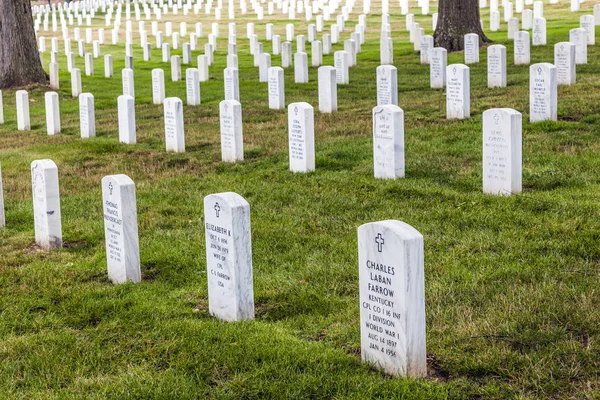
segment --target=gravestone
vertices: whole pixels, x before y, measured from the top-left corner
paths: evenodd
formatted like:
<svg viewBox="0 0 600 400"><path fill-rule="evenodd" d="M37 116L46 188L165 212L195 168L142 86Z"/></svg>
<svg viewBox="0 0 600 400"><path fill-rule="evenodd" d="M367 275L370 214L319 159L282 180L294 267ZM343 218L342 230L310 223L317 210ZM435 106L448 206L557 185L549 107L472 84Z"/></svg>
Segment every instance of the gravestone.
<svg viewBox="0 0 600 400"><path fill-rule="evenodd" d="M201 99L200 86L199 73L198 69L194 68L188 68L186 71L186 98L188 106L195 106L201 104Z"/></svg>
<svg viewBox="0 0 600 400"><path fill-rule="evenodd" d="M235 100L225 100L220 102L219 106L220 114L220 125L221 147L222 161L234 163L238 161L243 161L244 157L243 146L242 119L242 115L241 104Z"/></svg>
<svg viewBox="0 0 600 400"><path fill-rule="evenodd" d="M128 95L132 97L133 98L135 98L135 94L134 79L133 70L128 68L126 68L122 70L122 79L123 95Z"/></svg>
<svg viewBox="0 0 600 400"><path fill-rule="evenodd" d="M268 71L268 77L269 75L268 84L269 108L271 109L280 110L285 109L285 100L284 77L284 72L283 68L279 67L271 67Z"/></svg>
<svg viewBox="0 0 600 400"><path fill-rule="evenodd" d="M200 82L205 82L209 80L209 68L208 57L205 55L199 55L197 58L198 69L200 74Z"/></svg>
<svg viewBox="0 0 600 400"><path fill-rule="evenodd" d="M208 195L204 200L204 208L208 286L209 313L221 320L232 321L248 320L254 318L254 301L252 271L252 253L250 223L250 207L247 201L237 194L232 192Z"/></svg>
<svg viewBox="0 0 600 400"><path fill-rule="evenodd" d="M92 54L91 53L87 53L86 55L85 53L85 62L84 60L85 66L85 72L86 76L93 76L94 74L94 67L93 63Z"/></svg>
<svg viewBox="0 0 600 400"><path fill-rule="evenodd" d="M580 27L586 30L587 34L587 44L590 45L595 45L595 25L594 17L591 15L584 15L580 17Z"/></svg>
<svg viewBox="0 0 600 400"><path fill-rule="evenodd" d="M281 46L281 58L282 66L283 68L287 68L291 66L292 64L292 47L290 42L283 42Z"/></svg>
<svg viewBox="0 0 600 400"><path fill-rule="evenodd" d="M294 71L295 83L308 83L309 79L308 72L308 60L307 53L299 52L294 55Z"/></svg>
<svg viewBox="0 0 600 400"><path fill-rule="evenodd" d="M534 46L546 45L547 40L546 37L546 20L543 18L536 18L533 20L533 24L532 41Z"/></svg>
<svg viewBox="0 0 600 400"><path fill-rule="evenodd" d="M501 195L508 195L520 193L522 189L522 114L510 108L496 108L488 110L483 113L483 192L488 194Z"/></svg>
<svg viewBox="0 0 600 400"><path fill-rule="evenodd" d="M224 100L233 100L240 101L239 90L238 68L224 68Z"/></svg>
<svg viewBox="0 0 600 400"><path fill-rule="evenodd" d="M425 377L427 373L426 356L424 278L424 249L423 236L411 226L401 221L388 220L364 224L358 228L360 300L361 346L361 360L382 369L388 374L409 377Z"/></svg>
<svg viewBox="0 0 600 400"><path fill-rule="evenodd" d="M507 87L507 77L506 54L506 47L502 45L493 45L488 47L487 53L488 67L488 88Z"/></svg>
<svg viewBox="0 0 600 400"><path fill-rule="evenodd" d="M122 95L118 97L118 114L119 136L119 141L128 144L136 144L136 130L135 111L134 98L129 95Z"/></svg>
<svg viewBox="0 0 600 400"><path fill-rule="evenodd" d="M28 92L24 90L20 90L16 92L16 100L17 122L17 129L20 131L27 130L31 130L30 122L29 99Z"/></svg>
<svg viewBox="0 0 600 400"><path fill-rule="evenodd" d="M588 60L587 41L587 31L582 28L577 28L575 29L571 29L569 33L570 41L572 43L576 46L576 64L579 65L587 64Z"/></svg>
<svg viewBox="0 0 600 400"><path fill-rule="evenodd" d="M464 36L464 58L465 64L471 64L478 63L480 58L479 51L479 36L473 33L469 33Z"/></svg>
<svg viewBox="0 0 600 400"><path fill-rule="evenodd" d="M60 117L59 106L59 98L58 93L54 92L45 92L45 110L46 116L47 134L52 135L60 133L61 129Z"/></svg>
<svg viewBox="0 0 600 400"><path fill-rule="evenodd" d="M259 82L268 82L268 70L271 66L271 58L270 54L266 53L261 53L259 57Z"/></svg>
<svg viewBox="0 0 600 400"><path fill-rule="evenodd" d="M90 93L82 93L79 97L79 105L80 127L80 136L83 138L90 138L96 136L95 116L94 101L94 96Z"/></svg>
<svg viewBox="0 0 600 400"><path fill-rule="evenodd" d="M525 31L520 31L515 33L514 42L514 65L526 65L530 64L530 37L529 32Z"/></svg>
<svg viewBox="0 0 600 400"><path fill-rule="evenodd" d="M576 46L569 42L559 42L554 47L554 63L557 69L557 85L570 85L576 83L576 65L575 61L576 53Z"/></svg>
<svg viewBox="0 0 600 400"><path fill-rule="evenodd" d="M105 78L111 78L113 75L113 64L112 55L108 54L104 56Z"/></svg>
<svg viewBox="0 0 600 400"><path fill-rule="evenodd" d="M81 93L82 91L81 78L81 71L77 68L72 68L71 73L72 98L77 98Z"/></svg>
<svg viewBox="0 0 600 400"><path fill-rule="evenodd" d="M48 159L44 160L36 160L31 163L32 187L34 214L35 236L36 244L46 251L62 247L62 233L60 203L58 171L56 164L51 160Z"/></svg>
<svg viewBox="0 0 600 400"><path fill-rule="evenodd" d="M102 192L105 238L108 279L115 284L130 282L137 283L141 281L137 212L136 202L135 183L126 175L121 174L105 176L102 180Z"/></svg>
<svg viewBox="0 0 600 400"><path fill-rule="evenodd" d="M430 72L430 87L433 89L443 89L446 84L447 54L447 50L445 48L437 47L432 49L431 55Z"/></svg>
<svg viewBox="0 0 600 400"><path fill-rule="evenodd" d="M448 65L446 74L447 78L447 90L446 95L447 99L446 103L447 119L462 119L470 117L470 70L466 65L460 64Z"/></svg>
<svg viewBox="0 0 600 400"><path fill-rule="evenodd" d="M318 69L318 88L319 110L322 113L332 113L337 111L337 76L336 69L331 66L323 66Z"/></svg>
<svg viewBox="0 0 600 400"><path fill-rule="evenodd" d="M169 97L165 99L164 109L165 125L165 140L167 147L167 152L172 151L176 153L185 153L185 138L183 130L183 102L176 97Z"/></svg>
<svg viewBox="0 0 600 400"><path fill-rule="evenodd" d="M337 75L336 76L337 84L349 84L349 56L347 52L343 51L336 51L334 54L334 67L335 65Z"/></svg>
<svg viewBox="0 0 600 400"><path fill-rule="evenodd" d="M511 18L508 22L508 39L513 39L515 38L515 34L519 31L519 22L518 18Z"/></svg>
<svg viewBox="0 0 600 400"><path fill-rule="evenodd" d="M314 67L320 67L322 64L323 56L323 52L322 43L319 41L313 41L311 44L311 65Z"/></svg>
<svg viewBox="0 0 600 400"><path fill-rule="evenodd" d="M420 60L420 64L427 65L431 63L431 59L432 51L434 47L434 41L433 36L427 35L422 37L421 41Z"/></svg>
<svg viewBox="0 0 600 400"><path fill-rule="evenodd" d="M59 67L58 63L52 62L54 63L50 63L49 69L50 71L49 76L50 74L50 88L56 90L58 90L60 85L59 80Z"/></svg>
<svg viewBox="0 0 600 400"><path fill-rule="evenodd" d="M530 70L530 122L535 122L547 120L557 120L557 70L554 65L547 63L539 63L531 65Z"/></svg>
<svg viewBox="0 0 600 400"><path fill-rule="evenodd" d="M376 68L377 81L377 105L380 106L388 104L398 105L398 96L397 73L397 68L390 65L383 65Z"/></svg>
<svg viewBox="0 0 600 400"><path fill-rule="evenodd" d="M305 102L299 102L297 103L292 103L288 106L289 154L290 170L293 172L306 172L313 171L315 167L314 136L314 111L312 106Z"/></svg>
<svg viewBox="0 0 600 400"><path fill-rule="evenodd" d="M153 103L156 105L163 104L165 97L165 95L164 70L156 68L152 70L152 81Z"/></svg>
<svg viewBox="0 0 600 400"><path fill-rule="evenodd" d="M373 109L373 140L374 162L374 172L375 178L386 179L394 179L404 177L405 172L404 161L404 115L403 110L396 105L388 103L383 105L379 105Z"/></svg>
<svg viewBox="0 0 600 400"><path fill-rule="evenodd" d="M171 57L171 77L173 82L177 82L182 80L181 61L181 60L180 56L176 55Z"/></svg>

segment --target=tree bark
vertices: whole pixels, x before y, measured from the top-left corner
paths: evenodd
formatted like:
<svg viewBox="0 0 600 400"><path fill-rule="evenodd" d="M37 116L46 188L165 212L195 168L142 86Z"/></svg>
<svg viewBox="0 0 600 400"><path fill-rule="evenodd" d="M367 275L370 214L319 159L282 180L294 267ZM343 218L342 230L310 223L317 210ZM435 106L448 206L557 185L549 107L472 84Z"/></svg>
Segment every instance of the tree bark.
<svg viewBox="0 0 600 400"><path fill-rule="evenodd" d="M480 45L490 42L483 32L480 21L480 13L478 0L439 0L438 17L438 22L434 36L435 47L444 47L448 52L464 50L464 35L474 33L479 35Z"/></svg>
<svg viewBox="0 0 600 400"><path fill-rule="evenodd" d="M36 41L30 0L0 0L0 89L24 86L37 83L47 84L47 76L41 64Z"/></svg>

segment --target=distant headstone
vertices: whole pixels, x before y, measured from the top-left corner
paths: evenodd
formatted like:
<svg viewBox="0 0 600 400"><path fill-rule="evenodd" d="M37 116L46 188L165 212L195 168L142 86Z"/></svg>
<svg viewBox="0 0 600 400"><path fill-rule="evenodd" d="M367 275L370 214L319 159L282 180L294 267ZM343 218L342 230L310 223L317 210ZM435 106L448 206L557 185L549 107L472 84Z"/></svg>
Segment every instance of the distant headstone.
<svg viewBox="0 0 600 400"><path fill-rule="evenodd" d="M447 110L447 119L462 119L470 117L470 70L466 65L460 64L455 64L447 66L447 90L446 95L447 99L446 104Z"/></svg>
<svg viewBox="0 0 600 400"><path fill-rule="evenodd" d="M240 101L239 90L238 68L225 68L224 73L224 92L225 100L233 100Z"/></svg>
<svg viewBox="0 0 600 400"><path fill-rule="evenodd" d="M195 106L201 104L201 99L199 73L198 69L194 68L188 68L186 71L186 98L188 106Z"/></svg>
<svg viewBox="0 0 600 400"><path fill-rule="evenodd" d="M164 71L158 68L152 70L152 82L153 104L157 105L163 104L165 97Z"/></svg>
<svg viewBox="0 0 600 400"><path fill-rule="evenodd" d="M268 77L269 75L268 84L269 108L271 109L280 110L285 109L285 100L284 77L284 72L283 68L279 67L271 67L268 71Z"/></svg>
<svg viewBox="0 0 600 400"><path fill-rule="evenodd" d="M106 251L108 277L112 283L117 284L129 282L137 283L141 281L137 212L135 186L134 182L125 174L105 176L102 180L102 193Z"/></svg>
<svg viewBox="0 0 600 400"><path fill-rule="evenodd" d="M507 87L507 77L506 54L506 47L502 45L493 45L488 47L487 53L488 67L488 88Z"/></svg>
<svg viewBox="0 0 600 400"><path fill-rule="evenodd" d="M59 78L59 67L58 63L50 63L49 69L50 71L50 88L56 90L58 90L60 85Z"/></svg>
<svg viewBox="0 0 600 400"><path fill-rule="evenodd" d="M289 150L290 171L294 172L308 172L315 169L314 132L314 111L312 106L305 102L299 102L297 103L291 103L288 107Z"/></svg>
<svg viewBox="0 0 600 400"><path fill-rule="evenodd" d="M318 88L319 110L322 113L332 113L337 111L337 77L336 69L331 66L323 66L318 68Z"/></svg>
<svg viewBox="0 0 600 400"><path fill-rule="evenodd" d="M430 87L434 89L443 89L446 84L447 54L447 50L445 48L437 47L432 49L431 53L430 74Z"/></svg>
<svg viewBox="0 0 600 400"><path fill-rule="evenodd" d="M241 104L235 100L225 100L220 102L219 108L220 112L220 124L221 146L222 161L227 162L232 162L243 161L244 157L243 146L242 119L242 113Z"/></svg>
<svg viewBox="0 0 600 400"><path fill-rule="evenodd" d="M576 64L575 60L576 56L576 46L569 42L560 42L554 45L554 63L557 69L557 81L558 85L570 85L576 83Z"/></svg>
<svg viewBox="0 0 600 400"><path fill-rule="evenodd" d="M270 54L266 53L261 53L259 57L259 82L267 82L268 80L268 70L271 66L271 58Z"/></svg>
<svg viewBox="0 0 600 400"><path fill-rule="evenodd" d="M533 20L533 24L532 41L534 46L546 45L546 19L542 18L536 18Z"/></svg>
<svg viewBox="0 0 600 400"><path fill-rule="evenodd" d="M122 70L122 81L123 95L128 95L132 97L133 98L135 98L134 75L133 70L128 68L126 68Z"/></svg>
<svg viewBox="0 0 600 400"><path fill-rule="evenodd" d="M17 121L17 129L20 131L27 130L31 129L30 123L29 100L28 92L25 90L18 90L16 93L16 99Z"/></svg>
<svg viewBox="0 0 600 400"><path fill-rule="evenodd" d="M290 42L283 42L281 46L281 54L282 66L283 68L287 68L291 66L292 64L292 47Z"/></svg>
<svg viewBox="0 0 600 400"><path fill-rule="evenodd" d="M587 34L587 44L590 45L595 45L595 25L594 16L590 15L584 15L580 17L580 27L586 30Z"/></svg>
<svg viewBox="0 0 600 400"><path fill-rule="evenodd" d="M168 152L185 152L184 122L183 115L183 102L178 98L175 97L165 98L164 105L164 124L165 128L166 150Z"/></svg>
<svg viewBox="0 0 600 400"><path fill-rule="evenodd" d="M362 361L383 369L387 374L410 377L423 377L427 376L426 353L426 332L424 285L424 249L423 236L411 226L401 221L388 220L365 224L358 228L360 300L361 344Z"/></svg>
<svg viewBox="0 0 600 400"><path fill-rule="evenodd" d="M173 82L177 82L182 80L181 61L181 57L177 55L171 57L171 77Z"/></svg>
<svg viewBox="0 0 600 400"><path fill-rule="evenodd" d="M80 134L82 138L90 138L96 136L95 116L94 101L94 96L90 93L82 93L79 97L79 105L80 127Z"/></svg>
<svg viewBox="0 0 600 400"><path fill-rule="evenodd" d="M222 320L229 321L236 321L254 319L254 301L252 271L252 253L250 223L250 207L247 201L235 193L220 193L207 196L204 200L204 207L209 310L210 314Z"/></svg>
<svg viewBox="0 0 600 400"><path fill-rule="evenodd" d="M348 53L344 51L336 51L334 54L334 65L336 69L337 74L336 76L337 84L349 84L349 66L350 62Z"/></svg>
<svg viewBox="0 0 600 400"><path fill-rule="evenodd" d="M388 104L398 105L398 96L397 73L397 68L391 65L383 65L376 68L377 81L377 105L380 106Z"/></svg>
<svg viewBox="0 0 600 400"><path fill-rule="evenodd" d="M299 52L294 55L294 71L295 83L308 83L309 79L308 72L308 60L307 53Z"/></svg>
<svg viewBox="0 0 600 400"><path fill-rule="evenodd" d="M112 55L108 54L104 56L105 78L111 78L113 75L113 64Z"/></svg>
<svg viewBox="0 0 600 400"><path fill-rule="evenodd" d="M45 105L46 119L47 131L48 135L52 135L60 133L61 129L60 117L59 106L59 98L58 93L54 92L45 92Z"/></svg>
<svg viewBox="0 0 600 400"><path fill-rule="evenodd" d="M77 68L72 68L71 71L71 78L72 96L73 98L77 98L81 93L82 91L81 78L81 71Z"/></svg>
<svg viewBox="0 0 600 400"><path fill-rule="evenodd" d="M392 104L387 104L383 105L379 105L373 109L373 139L374 161L374 168L375 178L386 179L394 179L404 177L405 172L404 159L404 115L403 110L396 105Z"/></svg>
<svg viewBox="0 0 600 400"><path fill-rule="evenodd" d="M587 41L587 31L582 28L570 29L570 42L576 46L576 64L579 65L587 64L588 60Z"/></svg>
<svg viewBox="0 0 600 400"><path fill-rule="evenodd" d="M427 65L431 63L431 57L432 51L434 47L434 41L433 36L426 35L421 38L420 63L424 65Z"/></svg>
<svg viewBox="0 0 600 400"><path fill-rule="evenodd" d="M525 31L520 31L515 33L514 40L514 65L526 65L530 64L530 37L529 32Z"/></svg>
<svg viewBox="0 0 600 400"><path fill-rule="evenodd" d="M554 65L547 63L539 63L531 65L530 70L530 122L535 122L547 120L557 120L557 70Z"/></svg>
<svg viewBox="0 0 600 400"><path fill-rule="evenodd" d="M34 213L35 236L36 244L44 250L50 250L62 247L62 232L59 187L58 170L56 164L51 160L36 160L31 163L32 186Z"/></svg>
<svg viewBox="0 0 600 400"><path fill-rule="evenodd" d="M119 136L119 141L128 144L136 144L136 130L135 111L134 98L129 95L122 95L118 97L118 114Z"/></svg>
<svg viewBox="0 0 600 400"><path fill-rule="evenodd" d="M479 36L473 33L469 33L464 36L464 58L465 64L471 64L478 63L480 58L479 53Z"/></svg>
<svg viewBox="0 0 600 400"><path fill-rule="evenodd" d="M520 193L522 189L522 114L510 108L496 108L488 110L483 113L483 192L496 195L508 195Z"/></svg>
<svg viewBox="0 0 600 400"><path fill-rule="evenodd" d="M197 58L198 69L200 74L200 82L205 82L209 80L209 68L208 57L205 55L199 55Z"/></svg>

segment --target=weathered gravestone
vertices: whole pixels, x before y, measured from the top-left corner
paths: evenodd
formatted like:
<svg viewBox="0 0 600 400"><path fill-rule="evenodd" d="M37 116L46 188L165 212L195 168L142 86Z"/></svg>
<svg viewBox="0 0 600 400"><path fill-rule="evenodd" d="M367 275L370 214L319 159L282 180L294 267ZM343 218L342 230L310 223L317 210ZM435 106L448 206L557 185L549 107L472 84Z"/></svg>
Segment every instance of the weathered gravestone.
<svg viewBox="0 0 600 400"><path fill-rule="evenodd" d="M557 70L554 65L547 63L540 63L530 66L530 122L535 122L547 120L557 120Z"/></svg>
<svg viewBox="0 0 600 400"><path fill-rule="evenodd" d="M108 276L112 283L117 284L125 283L129 281L136 283L141 281L137 212L135 186L134 182L125 174L105 176L102 180L102 193L106 251Z"/></svg>
<svg viewBox="0 0 600 400"><path fill-rule="evenodd" d="M179 98L171 97L164 100L164 122L165 128L166 150L168 152L185 152L184 122L183 117L183 103Z"/></svg>
<svg viewBox="0 0 600 400"><path fill-rule="evenodd" d="M36 160L31 163L32 187L34 214L35 236L36 244L44 250L50 250L62 247L62 232L59 187L58 170L56 164L51 160Z"/></svg>
<svg viewBox="0 0 600 400"><path fill-rule="evenodd" d="M411 226L401 221L388 220L364 224L358 228L360 302L361 344L362 361L372 364L391 375L411 377L423 377L427 375L426 356L426 331L424 287L424 249L423 236Z"/></svg>
<svg viewBox="0 0 600 400"><path fill-rule="evenodd" d="M507 87L506 47L502 45L493 45L488 47L487 53L488 65L488 88L503 87Z"/></svg>
<svg viewBox="0 0 600 400"><path fill-rule="evenodd" d="M379 105L373 109L373 139L374 161L374 173L376 178L387 179L403 178L405 173L404 160L404 114L402 109L393 104L385 104Z"/></svg>
<svg viewBox="0 0 600 400"><path fill-rule="evenodd" d="M489 109L483 113L483 192L496 195L507 195L520 193L522 189L522 114L512 109L504 108Z"/></svg>
<svg viewBox="0 0 600 400"><path fill-rule="evenodd" d="M229 162L243 161L244 157L243 144L242 121L242 113L241 104L235 100L225 100L220 102L219 108L220 112L220 127L221 145L222 161Z"/></svg>
<svg viewBox="0 0 600 400"><path fill-rule="evenodd" d="M446 74L447 78L447 90L446 95L447 119L462 119L470 117L470 72L468 66L461 64L448 65Z"/></svg>
<svg viewBox="0 0 600 400"><path fill-rule="evenodd" d="M350 62L349 57L350 57L348 53L344 51L336 51L334 54L334 65L336 69L337 74L336 79L338 84L349 84L349 64Z"/></svg>
<svg viewBox="0 0 600 400"><path fill-rule="evenodd" d="M251 235L250 226L250 207L247 201L235 193L220 193L206 196L204 200L204 207L209 310L210 314L222 320L229 321L236 321L254 319L254 306Z"/></svg>
<svg viewBox="0 0 600 400"><path fill-rule="evenodd" d="M397 73L397 68L390 65L383 65L376 68L377 81L377 105L381 106L382 105L391 104L398 105L398 96Z"/></svg>
<svg viewBox="0 0 600 400"><path fill-rule="evenodd" d="M312 106L305 102L300 102L296 103L291 103L288 107L288 122L289 144L289 156L290 170L293 172L308 172L315 169L314 132L314 111Z"/></svg>
<svg viewBox="0 0 600 400"><path fill-rule="evenodd" d="M79 104L80 126L80 136L83 138L90 138L96 136L95 116L94 101L94 96L90 93L82 93L79 97Z"/></svg>

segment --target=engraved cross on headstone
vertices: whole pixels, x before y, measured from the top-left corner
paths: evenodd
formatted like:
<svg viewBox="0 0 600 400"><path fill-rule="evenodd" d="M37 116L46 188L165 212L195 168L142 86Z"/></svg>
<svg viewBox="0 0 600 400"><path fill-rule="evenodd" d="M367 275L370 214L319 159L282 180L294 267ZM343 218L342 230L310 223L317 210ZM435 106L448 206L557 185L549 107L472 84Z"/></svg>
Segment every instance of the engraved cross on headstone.
<svg viewBox="0 0 600 400"><path fill-rule="evenodd" d="M219 216L221 208L219 204L220 203L216 203L214 207L216 213L216 217L219 218Z"/></svg>
<svg viewBox="0 0 600 400"><path fill-rule="evenodd" d="M383 246L385 243L385 241L381 233L378 233L375 239L375 241L378 247L378 252L382 252L383 248Z"/></svg>

